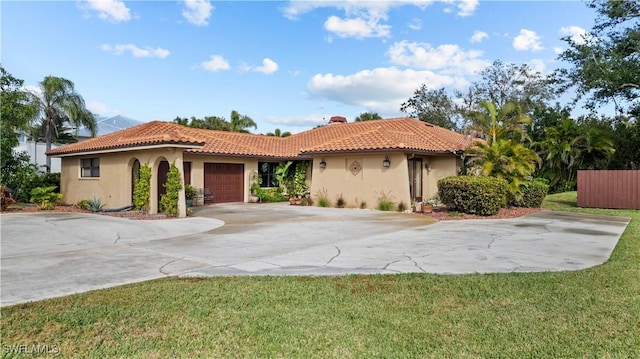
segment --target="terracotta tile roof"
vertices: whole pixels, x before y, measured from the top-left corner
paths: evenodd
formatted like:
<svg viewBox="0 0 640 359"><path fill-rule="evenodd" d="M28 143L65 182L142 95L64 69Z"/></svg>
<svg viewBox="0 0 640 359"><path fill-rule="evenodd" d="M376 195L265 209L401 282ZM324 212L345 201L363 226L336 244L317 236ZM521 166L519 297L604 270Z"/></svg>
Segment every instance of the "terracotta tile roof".
<svg viewBox="0 0 640 359"><path fill-rule="evenodd" d="M195 129L169 122L154 121L113 133L72 144L49 151L48 155L61 155L80 154L86 152L101 151L159 145L181 145L187 147L186 153L286 159L311 158L313 154L324 153L381 151L405 151L429 153L449 153L453 151L463 151L471 144L471 140L465 136L412 118L398 118L394 119L332 124L283 138L279 137L240 133Z"/></svg>

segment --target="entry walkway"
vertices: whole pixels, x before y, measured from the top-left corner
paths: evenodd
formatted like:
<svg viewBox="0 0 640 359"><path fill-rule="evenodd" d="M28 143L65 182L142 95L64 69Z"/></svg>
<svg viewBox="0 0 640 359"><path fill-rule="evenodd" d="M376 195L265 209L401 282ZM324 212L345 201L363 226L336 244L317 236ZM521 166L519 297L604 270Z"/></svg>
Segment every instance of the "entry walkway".
<svg viewBox="0 0 640 359"><path fill-rule="evenodd" d="M241 204L197 207L194 217L183 219L139 221L104 216L72 213L6 214L1 215L1 306L60 296L168 276L277 275L305 275L395 273L415 272L449 274L578 270L605 263L630 220L625 218L546 211L518 219L453 221L434 223L429 216L363 210L289 206L285 204Z"/></svg>

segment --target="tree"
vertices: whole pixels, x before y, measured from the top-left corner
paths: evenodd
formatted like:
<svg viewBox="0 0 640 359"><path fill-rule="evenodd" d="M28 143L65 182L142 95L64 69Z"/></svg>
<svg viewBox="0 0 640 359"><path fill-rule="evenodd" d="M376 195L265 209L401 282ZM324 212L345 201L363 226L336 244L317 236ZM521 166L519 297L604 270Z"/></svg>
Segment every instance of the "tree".
<svg viewBox="0 0 640 359"><path fill-rule="evenodd" d="M504 63L497 59L493 64L480 72L481 80L474 82L469 88L469 92L475 96L465 96L459 92L455 95L462 100L472 101L465 103L465 107L471 109L476 105L486 101L494 103L498 107L503 107L510 102L514 102L521 108L523 113L530 114L538 107L545 106L547 102L556 98L558 93L554 78L544 76L539 72L535 71L525 63L519 66L511 63Z"/></svg>
<svg viewBox="0 0 640 359"><path fill-rule="evenodd" d="M42 115L41 124L44 128L46 147L46 151L50 150L52 141L57 133L56 129L65 124L69 124L76 127L83 126L89 130L94 137L97 131L97 124L95 118L91 112L86 109L84 100L81 95L76 92L72 81L60 77L48 76L40 83L40 87L41 95L36 95L41 117ZM48 156L46 163L48 172L50 171L51 161Z"/></svg>
<svg viewBox="0 0 640 359"><path fill-rule="evenodd" d="M249 117L245 115L240 115L236 110L232 110L230 118L230 132L237 132L250 133L246 128L252 127L257 130L257 124Z"/></svg>
<svg viewBox="0 0 640 359"><path fill-rule="evenodd" d="M640 170L640 124L637 120L632 122L627 116L621 116L612 120L613 131L612 136L616 151L609 165L609 169Z"/></svg>
<svg viewBox="0 0 640 359"><path fill-rule="evenodd" d="M486 101L480 103L480 110L469 113L468 118L470 121L469 130L477 136L486 140L491 143L503 138L513 139L517 141L522 141L527 137L525 127L532 121L529 117L523 114L521 109L517 103L513 102L508 102L498 109L493 102Z"/></svg>
<svg viewBox="0 0 640 359"><path fill-rule="evenodd" d="M565 118L559 125L547 128L545 132L545 139L537 144L544 162L540 172L542 176L550 180L550 187L553 192L575 190L577 169L606 169L609 161L615 151L612 140L608 137L606 132L594 126L582 126L570 118Z"/></svg>
<svg viewBox="0 0 640 359"><path fill-rule="evenodd" d="M453 99L447 94L444 88L436 90L430 90L423 84L419 89L415 90L414 95L407 101L402 104L400 110L422 121L426 122L455 131L461 129L461 120L460 111L456 106Z"/></svg>
<svg viewBox="0 0 640 359"><path fill-rule="evenodd" d="M556 71L556 76L563 81L563 89L577 88L576 101L582 98L586 98L586 107L595 111L600 105L613 102L618 113L629 115L637 120L640 116L640 3L634 0L591 0L588 6L596 10L597 14L596 22L590 33L578 39L568 37L562 38L569 44L569 48L559 55L559 59L568 62L571 67L567 69L560 69Z"/></svg>
<svg viewBox="0 0 640 359"><path fill-rule="evenodd" d="M372 112L364 112L355 118L355 122L367 121L371 120L375 120L382 119L382 118L378 113Z"/></svg>
<svg viewBox="0 0 640 359"><path fill-rule="evenodd" d="M436 90L430 90L423 84L408 101L401 105L401 111L428 122L453 130L466 131L468 114L472 112L482 111L481 104L485 102L493 103L500 108L511 102L516 103L524 114L531 115L536 108L544 107L547 102L557 97L558 89L554 78L544 76L540 73L535 71L525 64L518 66L514 64L506 64L498 60L480 72L481 79L473 83L464 91L454 91L452 95L447 93L444 88Z"/></svg>
<svg viewBox="0 0 640 359"><path fill-rule="evenodd" d="M282 137L286 137L291 136L291 133L288 131L283 132L278 128L277 128L273 131L275 132L269 132L265 135L269 136Z"/></svg>
<svg viewBox="0 0 640 359"><path fill-rule="evenodd" d="M521 192L520 185L525 181L531 179L541 161L540 157L532 150L523 144L512 139L504 138L498 138L494 141L476 143L468 152L471 156L469 162L470 165L469 172L476 175L489 176L500 178L506 180L509 184L509 192L513 198L518 198Z"/></svg>
<svg viewBox="0 0 640 359"><path fill-rule="evenodd" d="M520 186L525 180L529 180L541 162L540 157L531 149L524 144L524 140L528 138L525 131L525 125L530 122L530 118L523 114L517 103L507 102L503 107L497 108L494 103L485 101L480 104L483 111L472 112L468 115L468 119L471 123L470 128L487 142L477 141L467 152L470 156L468 162L469 168L468 172L476 175L491 176L504 179L509 183L509 192L516 200L520 195Z"/></svg>

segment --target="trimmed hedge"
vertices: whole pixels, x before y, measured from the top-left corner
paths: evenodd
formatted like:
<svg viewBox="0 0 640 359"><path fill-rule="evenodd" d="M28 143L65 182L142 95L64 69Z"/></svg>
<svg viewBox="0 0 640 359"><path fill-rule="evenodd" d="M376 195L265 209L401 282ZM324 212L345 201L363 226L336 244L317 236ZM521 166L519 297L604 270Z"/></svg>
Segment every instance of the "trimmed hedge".
<svg viewBox="0 0 640 359"><path fill-rule="evenodd" d="M508 181L494 177L456 176L451 176L438 181L438 194L440 201L446 205L449 209L471 214L486 215L492 215L497 213L500 208L505 208L507 203L508 189Z"/></svg>
<svg viewBox="0 0 640 359"><path fill-rule="evenodd" d="M514 206L519 207L538 208L541 206L542 202L548 193L549 189L548 181L545 179L534 179L533 181L529 181L522 184L520 186L521 197L514 199L513 204Z"/></svg>

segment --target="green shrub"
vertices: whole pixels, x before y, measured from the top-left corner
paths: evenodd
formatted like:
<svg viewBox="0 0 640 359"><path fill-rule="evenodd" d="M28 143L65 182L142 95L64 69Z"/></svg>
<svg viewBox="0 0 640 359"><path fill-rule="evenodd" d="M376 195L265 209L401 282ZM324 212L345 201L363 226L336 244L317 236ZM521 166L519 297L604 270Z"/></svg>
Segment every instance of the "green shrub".
<svg viewBox="0 0 640 359"><path fill-rule="evenodd" d="M192 199L197 196L197 192L196 188L189 184L188 183L185 187L184 192L185 190L185 199L187 200Z"/></svg>
<svg viewBox="0 0 640 359"><path fill-rule="evenodd" d="M482 215L492 215L497 213L500 208L505 208L507 203L508 189L508 181L494 177L456 176L451 176L438 181L438 194L440 201L446 205L450 210L454 210L466 213Z"/></svg>
<svg viewBox="0 0 640 359"><path fill-rule="evenodd" d="M256 196L259 197L261 202L279 202L286 201L287 197L283 193L283 189L280 187L274 187L272 188L256 188Z"/></svg>
<svg viewBox="0 0 640 359"><path fill-rule="evenodd" d="M342 194L340 194L336 197L336 201L335 206L337 208L345 208L346 204L346 200L344 198Z"/></svg>
<svg viewBox="0 0 640 359"><path fill-rule="evenodd" d="M56 186L47 186L45 187L36 187L31 190L31 195L30 202L36 204L40 209L45 210L49 210L53 209L58 202L63 198L63 195L55 192Z"/></svg>
<svg viewBox="0 0 640 359"><path fill-rule="evenodd" d="M151 167L147 164L143 164L140 168L139 178L135 181L134 188L134 202L133 204L135 209L140 210L148 211L149 209L150 198L151 182Z"/></svg>
<svg viewBox="0 0 640 359"><path fill-rule="evenodd" d="M390 193L381 192L379 195L378 200L378 204L377 209L381 211L393 211L395 208L395 204L392 200Z"/></svg>
<svg viewBox="0 0 640 359"><path fill-rule="evenodd" d="M517 207L539 208L541 206L542 202L548 193L549 187L548 180L539 178L532 181L526 182L520 185L520 189L521 195L515 198L512 204Z"/></svg>
<svg viewBox="0 0 640 359"><path fill-rule="evenodd" d="M95 197L89 200L84 200L80 201L82 208L93 212L99 212L104 208L105 204L101 202L101 200Z"/></svg>
<svg viewBox="0 0 640 359"><path fill-rule="evenodd" d="M163 185L166 189L166 193L161 196L160 201L160 210L169 216L178 216L178 203L179 193L182 188L182 182L180 172L176 165L174 160L171 164L167 177L166 183Z"/></svg>
<svg viewBox="0 0 640 359"><path fill-rule="evenodd" d="M320 207L331 207L331 203L328 197L328 195L327 190L324 188L316 192L317 205Z"/></svg>

